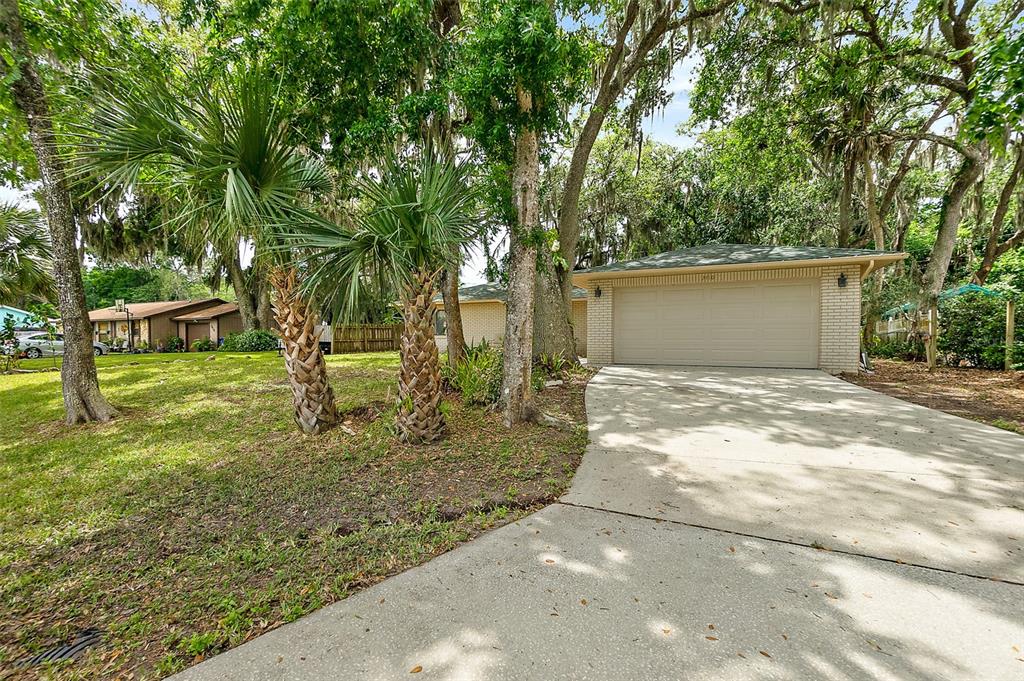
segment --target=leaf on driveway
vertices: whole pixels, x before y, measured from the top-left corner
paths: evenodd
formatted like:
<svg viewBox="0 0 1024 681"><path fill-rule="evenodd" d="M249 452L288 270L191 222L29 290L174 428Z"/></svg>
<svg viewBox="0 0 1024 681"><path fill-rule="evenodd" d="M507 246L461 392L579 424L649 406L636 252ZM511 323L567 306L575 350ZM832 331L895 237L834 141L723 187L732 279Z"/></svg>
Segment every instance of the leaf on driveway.
<svg viewBox="0 0 1024 681"><path fill-rule="evenodd" d="M768 653L764 651L759 651L759 653L763 656L767 658L772 658L772 656Z"/></svg>
<svg viewBox="0 0 1024 681"><path fill-rule="evenodd" d="M422 672L423 668L419 664L411 669L409 673L413 674Z"/></svg>
<svg viewBox="0 0 1024 681"><path fill-rule="evenodd" d="M705 638L710 641L718 641L719 639L717 637L708 635Z"/></svg>

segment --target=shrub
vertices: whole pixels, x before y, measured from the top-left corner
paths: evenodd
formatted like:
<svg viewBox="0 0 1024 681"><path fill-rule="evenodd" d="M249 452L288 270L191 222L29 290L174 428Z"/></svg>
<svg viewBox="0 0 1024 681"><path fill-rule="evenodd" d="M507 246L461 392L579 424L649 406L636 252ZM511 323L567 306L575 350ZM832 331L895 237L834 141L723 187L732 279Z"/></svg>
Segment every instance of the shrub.
<svg viewBox="0 0 1024 681"><path fill-rule="evenodd" d="M484 341L478 345L468 347L464 360L455 365L447 364L443 367L444 378L452 388L459 392L467 404L489 405L497 402L500 395L503 362L501 352Z"/></svg>
<svg viewBox="0 0 1024 681"><path fill-rule="evenodd" d="M538 366L544 371L547 376L554 377L561 377L571 366L569 360L559 353L554 353L550 354L542 353L538 359Z"/></svg>
<svg viewBox="0 0 1024 681"><path fill-rule="evenodd" d="M185 341L180 337L175 335L167 338L165 347L167 352L182 352L185 347Z"/></svg>
<svg viewBox="0 0 1024 681"><path fill-rule="evenodd" d="M224 351L237 352L258 352L275 350L278 346L278 337L270 331L262 330L250 330L237 333L233 333L226 336L220 349Z"/></svg>
<svg viewBox="0 0 1024 681"><path fill-rule="evenodd" d="M885 338L876 337L867 348L870 356L878 358L891 359L898 359L906 361L919 361L925 357L925 351L923 343L919 340L905 340L897 337Z"/></svg>
<svg viewBox="0 0 1024 681"><path fill-rule="evenodd" d="M200 338L193 341L190 347L193 352L204 352L211 351L216 349L216 345L210 338Z"/></svg>
<svg viewBox="0 0 1024 681"><path fill-rule="evenodd" d="M1006 302L1004 298L989 296L975 292L941 301L939 306L940 326L938 349L945 359L947 365L954 366L964 363L980 368L999 369L1004 367L1005 345ZM1016 317L1016 334L1019 338L1024 330L1024 314Z"/></svg>

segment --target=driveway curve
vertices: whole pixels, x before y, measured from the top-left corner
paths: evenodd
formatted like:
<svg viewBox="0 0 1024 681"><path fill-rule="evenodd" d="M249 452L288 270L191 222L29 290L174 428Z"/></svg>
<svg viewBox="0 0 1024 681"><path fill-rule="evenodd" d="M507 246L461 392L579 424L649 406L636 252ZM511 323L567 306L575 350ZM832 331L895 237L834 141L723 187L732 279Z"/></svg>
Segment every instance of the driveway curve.
<svg viewBox="0 0 1024 681"><path fill-rule="evenodd" d="M554 505L188 670L180 679L616 679L851 679L1020 679L1024 662L1024 586L973 575L1018 576L1021 502L1019 495L1024 439L859 389L818 372L611 367L602 370L587 389L591 444L569 493Z"/></svg>

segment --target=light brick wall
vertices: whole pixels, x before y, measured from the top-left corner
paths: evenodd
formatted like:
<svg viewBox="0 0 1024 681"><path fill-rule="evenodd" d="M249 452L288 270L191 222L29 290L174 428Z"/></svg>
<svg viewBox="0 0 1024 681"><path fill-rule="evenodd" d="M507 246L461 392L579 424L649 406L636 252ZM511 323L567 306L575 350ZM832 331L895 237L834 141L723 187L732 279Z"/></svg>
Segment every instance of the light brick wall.
<svg viewBox="0 0 1024 681"><path fill-rule="evenodd" d="M505 328L505 305L500 302L489 302L485 303L469 303L461 305L461 309L464 337L467 344L474 345L486 339L491 345L500 344L504 336Z"/></svg>
<svg viewBox="0 0 1024 681"><path fill-rule="evenodd" d="M612 319L614 289L609 282L590 282L587 297L587 317L586 328L588 365L595 367L601 367L612 363L613 359L613 317ZM599 286L602 292L601 297L596 297L595 292Z"/></svg>
<svg viewBox="0 0 1024 681"><path fill-rule="evenodd" d="M822 267L820 302L820 334L819 367L831 373L856 372L859 367L861 312L861 287L859 266ZM839 275L844 273L847 279L845 287L840 288L838 284Z"/></svg>

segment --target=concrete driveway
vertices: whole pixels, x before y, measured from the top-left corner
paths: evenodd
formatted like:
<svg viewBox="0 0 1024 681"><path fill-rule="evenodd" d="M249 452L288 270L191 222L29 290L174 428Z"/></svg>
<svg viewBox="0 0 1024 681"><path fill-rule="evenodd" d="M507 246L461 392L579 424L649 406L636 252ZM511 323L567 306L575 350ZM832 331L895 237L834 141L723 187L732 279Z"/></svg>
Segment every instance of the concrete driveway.
<svg viewBox="0 0 1024 681"><path fill-rule="evenodd" d="M599 373L587 389L587 407L591 425L591 446L565 500L570 503L657 518L974 575L1024 583L1024 437L893 398L851 384L818 371L631 367L609 367Z"/></svg>
<svg viewBox="0 0 1024 681"><path fill-rule="evenodd" d="M602 369L587 391L592 444L570 491L561 502L187 671L183 679L809 679L1019 679L1024 671L1024 586L985 578L997 575L1020 581L1022 509L1023 438L887 398L816 372L615 368Z"/></svg>

